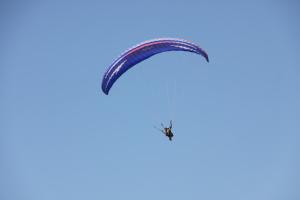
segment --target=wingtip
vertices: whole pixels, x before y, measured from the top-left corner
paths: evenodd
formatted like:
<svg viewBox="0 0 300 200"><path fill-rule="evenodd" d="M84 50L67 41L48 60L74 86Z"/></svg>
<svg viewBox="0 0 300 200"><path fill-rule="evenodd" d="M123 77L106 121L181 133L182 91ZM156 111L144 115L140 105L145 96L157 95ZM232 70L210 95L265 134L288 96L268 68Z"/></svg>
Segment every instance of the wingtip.
<svg viewBox="0 0 300 200"><path fill-rule="evenodd" d="M106 95L108 95L108 91L106 91L102 89L102 92Z"/></svg>
<svg viewBox="0 0 300 200"><path fill-rule="evenodd" d="M209 62L209 58L207 53L205 53L205 56L204 56L207 62Z"/></svg>

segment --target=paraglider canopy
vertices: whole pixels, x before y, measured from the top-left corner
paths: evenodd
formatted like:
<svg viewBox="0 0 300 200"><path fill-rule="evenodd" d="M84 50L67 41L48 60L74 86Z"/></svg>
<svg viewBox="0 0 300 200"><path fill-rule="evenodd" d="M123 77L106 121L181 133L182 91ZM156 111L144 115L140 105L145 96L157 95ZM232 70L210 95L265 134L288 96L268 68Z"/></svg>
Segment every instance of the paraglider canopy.
<svg viewBox="0 0 300 200"><path fill-rule="evenodd" d="M140 62L156 54L168 51L185 51L195 53L201 55L205 58L208 63L209 61L208 54L202 49L197 45L191 42L182 39L166 38L162 38L160 39L156 39L143 42L126 51L117 59L116 59L106 71L103 77L102 84L102 90L107 96L112 86L119 77L126 72L126 71Z"/></svg>

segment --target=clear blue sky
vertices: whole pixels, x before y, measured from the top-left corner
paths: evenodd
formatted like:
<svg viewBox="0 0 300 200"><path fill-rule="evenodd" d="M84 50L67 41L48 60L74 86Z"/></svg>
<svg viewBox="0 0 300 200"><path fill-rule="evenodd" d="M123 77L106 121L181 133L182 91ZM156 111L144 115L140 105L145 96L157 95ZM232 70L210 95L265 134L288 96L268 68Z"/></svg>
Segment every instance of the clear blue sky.
<svg viewBox="0 0 300 200"><path fill-rule="evenodd" d="M54 200L110 199L151 200L155 199L258 200L300 199L300 45L300 3L296 1L228 1L221 3L214 1L121 1L44 1L1 1L0 6L0 188L0 200ZM199 55L183 52L170 52L158 55L138 65L118 80L107 97L101 91L102 75L115 58L126 49L142 41L162 37L173 37L186 39L197 43L207 51L211 62L207 63ZM166 125L171 118L174 122L175 141L170 142L152 127L164 122Z"/></svg>

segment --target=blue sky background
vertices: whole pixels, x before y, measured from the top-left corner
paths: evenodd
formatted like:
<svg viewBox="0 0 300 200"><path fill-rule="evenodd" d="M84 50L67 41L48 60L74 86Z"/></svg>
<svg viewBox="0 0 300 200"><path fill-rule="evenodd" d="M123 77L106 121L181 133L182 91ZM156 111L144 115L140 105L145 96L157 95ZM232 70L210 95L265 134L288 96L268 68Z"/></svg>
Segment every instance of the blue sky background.
<svg viewBox="0 0 300 200"><path fill-rule="evenodd" d="M259 200L300 199L300 78L300 29L299 22L300 4L296 1L225 1L221 3L216 1L152 1L0 1L0 199L6 200L117 199L198 199ZM173 37L186 39L197 43L207 51L211 62L207 63L199 55L183 52L170 52L158 55L138 65L118 80L107 97L101 91L101 78L106 69L120 53L139 42L159 37ZM152 127L164 122L166 125L171 118L174 122L175 141L170 142Z"/></svg>

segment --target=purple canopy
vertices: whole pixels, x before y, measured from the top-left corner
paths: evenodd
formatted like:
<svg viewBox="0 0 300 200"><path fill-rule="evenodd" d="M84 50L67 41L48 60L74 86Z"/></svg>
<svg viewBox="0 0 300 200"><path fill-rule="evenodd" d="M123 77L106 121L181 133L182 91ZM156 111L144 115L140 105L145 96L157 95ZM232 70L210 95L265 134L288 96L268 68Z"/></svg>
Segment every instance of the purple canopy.
<svg viewBox="0 0 300 200"><path fill-rule="evenodd" d="M102 89L105 94L108 94L110 89L117 79L129 69L140 62L156 54L168 51L186 51L191 52L202 55L207 60L205 61L209 62L208 54L197 45L188 41L180 39L168 38L160 38L162 39L157 39L149 41L146 41L128 50L124 53L117 59L113 63L107 70L103 76L102 85Z"/></svg>

